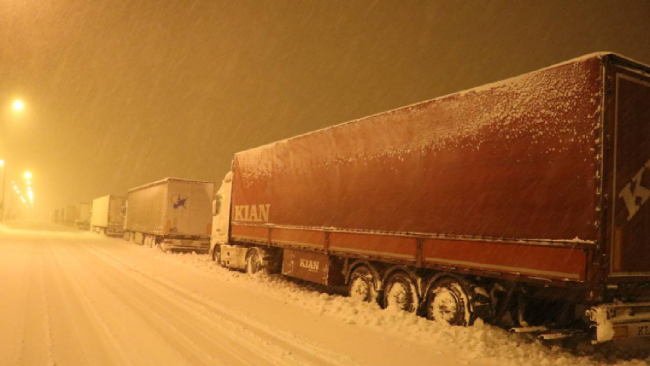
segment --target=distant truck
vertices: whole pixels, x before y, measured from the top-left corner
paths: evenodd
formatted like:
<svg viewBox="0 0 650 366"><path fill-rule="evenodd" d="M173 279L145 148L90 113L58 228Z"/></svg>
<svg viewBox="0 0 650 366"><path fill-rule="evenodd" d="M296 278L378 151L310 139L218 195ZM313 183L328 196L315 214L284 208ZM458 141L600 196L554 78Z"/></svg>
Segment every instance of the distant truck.
<svg viewBox="0 0 650 366"><path fill-rule="evenodd" d="M274 268L289 276L330 286L347 286L350 296L425 315L430 319L455 325L470 325L479 317L494 324L511 319L518 331L537 331L541 338L557 338L580 333L593 335L593 342L650 335L650 75L650 68L617 55L600 52L511 79L349 122L235 154L231 170L217 194L211 244L212 257L227 267L255 271Z"/></svg>
<svg viewBox="0 0 650 366"><path fill-rule="evenodd" d="M122 236L124 232L123 206L125 206L126 198L122 196L108 195L94 199L92 205L91 230L100 233L110 236Z"/></svg>
<svg viewBox="0 0 650 366"><path fill-rule="evenodd" d="M126 220L126 232L125 239L130 240L136 243L151 246L159 246L164 250L192 251L205 252L209 250L212 220L211 211L214 192L214 183L173 178L168 178L129 190Z"/></svg>
<svg viewBox="0 0 650 366"><path fill-rule="evenodd" d="M77 217L75 221L78 228L84 230L90 230L91 212L92 207L90 203L80 203L77 207Z"/></svg>
<svg viewBox="0 0 650 366"><path fill-rule="evenodd" d="M74 226L77 219L77 210L76 206L72 205L67 205L69 206L64 206L62 209L62 223L69 226Z"/></svg>

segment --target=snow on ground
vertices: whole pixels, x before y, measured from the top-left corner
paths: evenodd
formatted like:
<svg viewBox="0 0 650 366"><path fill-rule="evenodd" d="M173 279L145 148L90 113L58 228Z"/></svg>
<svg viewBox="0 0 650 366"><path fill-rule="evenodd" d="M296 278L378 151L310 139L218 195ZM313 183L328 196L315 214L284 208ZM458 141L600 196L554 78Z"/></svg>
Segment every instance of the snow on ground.
<svg viewBox="0 0 650 366"><path fill-rule="evenodd" d="M320 286L303 283L286 278L280 275L258 275L252 276L218 266L206 255L198 255L194 253L166 253L141 246L141 250L154 251L154 255L176 260L199 271L214 274L224 281L237 283L249 288L283 300L288 304L296 304L318 316L328 316L340 319L349 324L375 329L383 333L395 335L407 340L441 350L451 350L464 359L462 364L473 364L473 362L492 362L498 365L597 365L606 364L629 365L643 365L650 364L650 341L638 340L593 346L586 342L563 344L542 341L520 334L514 334L502 329L485 324L479 321L473 327L452 327L429 321L424 318L403 312L389 309L382 309L376 304L370 304L354 300L348 297L323 293ZM434 358L430 359L422 358L422 364L445 364Z"/></svg>
<svg viewBox="0 0 650 366"><path fill-rule="evenodd" d="M603 364L644 365L650 363L650 342L644 340L620 344L555 346L479 323L469 328L443 326L412 315L360 302L338 295L322 293L322 288L274 275L251 276L219 267L206 255L169 253L87 233L68 232L53 228L38 232L0 226L0 365L379 365L599 365Z"/></svg>

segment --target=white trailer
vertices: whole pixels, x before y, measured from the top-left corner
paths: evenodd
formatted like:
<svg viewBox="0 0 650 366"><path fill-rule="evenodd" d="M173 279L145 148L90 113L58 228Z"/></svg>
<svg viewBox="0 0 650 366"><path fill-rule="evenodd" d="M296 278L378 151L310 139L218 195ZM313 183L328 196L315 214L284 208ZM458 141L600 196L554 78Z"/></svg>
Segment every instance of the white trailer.
<svg viewBox="0 0 650 366"><path fill-rule="evenodd" d="M173 178L168 178L128 190L128 201L126 219L126 231L125 238L130 239L136 243L151 246L159 246L164 250L177 250L208 251L210 244L210 237L212 222L212 203L214 192L214 183Z"/></svg>
<svg viewBox="0 0 650 366"><path fill-rule="evenodd" d="M123 227L124 223L123 212L123 207L126 200L123 196L108 195L93 199L91 225L91 230L96 232L103 233L107 235L117 236L121 236L124 231Z"/></svg>
<svg viewBox="0 0 650 366"><path fill-rule="evenodd" d="M78 228L83 230L87 230L90 228L91 214L91 208L92 208L91 204L86 202L81 202L77 207L77 217L75 221Z"/></svg>

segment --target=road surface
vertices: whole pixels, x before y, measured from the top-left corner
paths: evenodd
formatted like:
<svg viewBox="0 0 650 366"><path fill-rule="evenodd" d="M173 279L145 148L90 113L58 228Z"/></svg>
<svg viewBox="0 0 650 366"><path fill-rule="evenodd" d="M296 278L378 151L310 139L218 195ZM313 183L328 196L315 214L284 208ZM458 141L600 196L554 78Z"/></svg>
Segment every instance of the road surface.
<svg viewBox="0 0 650 366"><path fill-rule="evenodd" d="M411 315L383 310L342 297L323 294L278 277L249 276L217 267L204 255L170 254L114 239L52 225L13 225L0 227L0 365L396 365L461 365L546 364L598 364L603 356L599 352L583 357L571 351L553 349L535 342L523 341L499 329L483 326L469 328L443 327Z"/></svg>

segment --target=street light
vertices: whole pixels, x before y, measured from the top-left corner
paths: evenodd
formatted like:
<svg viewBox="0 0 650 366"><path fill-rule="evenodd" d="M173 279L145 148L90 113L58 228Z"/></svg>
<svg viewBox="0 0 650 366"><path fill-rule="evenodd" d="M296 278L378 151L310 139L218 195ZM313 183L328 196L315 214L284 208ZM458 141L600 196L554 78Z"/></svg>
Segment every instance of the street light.
<svg viewBox="0 0 650 366"><path fill-rule="evenodd" d="M15 100L13 103L12 108L13 106L14 111L19 112L23 110L24 108L24 103L20 100Z"/></svg>
<svg viewBox="0 0 650 366"><path fill-rule="evenodd" d="M30 180L32 177L32 173L28 171L24 173L24 177L26 180Z"/></svg>
<svg viewBox="0 0 650 366"><path fill-rule="evenodd" d="M2 167L3 174L2 187L2 192L1 190L2 196L2 200L0 203L0 222L3 221L4 214L5 198L6 175L6 169L4 160L0 159L0 167Z"/></svg>

